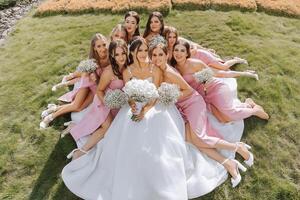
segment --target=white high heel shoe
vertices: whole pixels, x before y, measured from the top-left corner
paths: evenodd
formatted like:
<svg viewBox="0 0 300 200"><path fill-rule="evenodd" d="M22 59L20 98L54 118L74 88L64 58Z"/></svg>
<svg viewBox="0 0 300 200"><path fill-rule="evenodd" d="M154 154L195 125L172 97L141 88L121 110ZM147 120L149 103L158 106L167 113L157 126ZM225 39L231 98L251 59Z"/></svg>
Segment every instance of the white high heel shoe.
<svg viewBox="0 0 300 200"><path fill-rule="evenodd" d="M89 153L88 152L80 148L77 148L73 150L67 155L68 160L69 159L73 158L73 154L77 151L80 151L84 153L85 154Z"/></svg>
<svg viewBox="0 0 300 200"><path fill-rule="evenodd" d="M243 171L243 172L247 171L247 168L243 166L240 162L234 159L228 159L228 158L224 160L221 164L223 165L230 160L232 160L234 163L235 161L236 167L237 176L234 178L233 176L231 179L231 183L233 188L237 186L241 181L241 179L242 179L240 174L239 169Z"/></svg>
<svg viewBox="0 0 300 200"><path fill-rule="evenodd" d="M49 125L54 119L52 114L49 114L49 115L45 117L39 125L41 129L46 129Z"/></svg>
<svg viewBox="0 0 300 200"><path fill-rule="evenodd" d="M51 90L55 92L56 91L58 91L56 90L65 86L66 86L65 82L61 82L63 83L59 83L53 86Z"/></svg>
<svg viewBox="0 0 300 200"><path fill-rule="evenodd" d="M75 125L73 121L68 121L70 122L65 122L64 125L65 126L67 127L61 132L61 138L64 138L68 133L69 135L70 131L74 125Z"/></svg>
<svg viewBox="0 0 300 200"><path fill-rule="evenodd" d="M249 167L251 167L254 163L254 157L253 152L252 154L249 150L251 149L251 146L242 142L238 142L237 144L236 142L236 147L235 151L237 151L237 150L239 146L239 145L243 145L247 148L249 155L249 156L248 160L244 160L244 163Z"/></svg>
<svg viewBox="0 0 300 200"><path fill-rule="evenodd" d="M49 115L50 114L56 111L58 107L56 104L48 104L47 109L42 112L41 114L41 118L43 119Z"/></svg>
<svg viewBox="0 0 300 200"><path fill-rule="evenodd" d="M251 167L254 163L254 159L253 152L252 154L249 150L249 156L248 160L244 160L244 162L247 166ZM251 146L243 143L248 150L252 149L251 148Z"/></svg>

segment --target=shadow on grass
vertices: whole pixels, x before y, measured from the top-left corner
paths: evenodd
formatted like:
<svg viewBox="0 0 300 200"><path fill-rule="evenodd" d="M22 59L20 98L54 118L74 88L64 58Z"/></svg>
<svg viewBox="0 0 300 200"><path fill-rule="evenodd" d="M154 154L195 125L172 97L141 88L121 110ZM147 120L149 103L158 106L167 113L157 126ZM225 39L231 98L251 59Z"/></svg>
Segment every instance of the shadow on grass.
<svg viewBox="0 0 300 200"><path fill-rule="evenodd" d="M248 133L252 131L249 130L251 130L255 129L254 130L258 127L264 127L268 122L267 120L263 120L258 118L258 117L253 116L244 120L244 127L243 138L247 137Z"/></svg>
<svg viewBox="0 0 300 200"><path fill-rule="evenodd" d="M59 200L66 199L70 200L73 199L77 199L64 185L61 180L61 172L64 166L69 162L66 158L67 153L71 151L75 146L74 142L72 142L71 136L68 136L63 139L61 139L57 142L42 171L38 178L30 195L29 199L32 200L47 199L52 192L53 195L53 188L58 184L60 185L56 188L56 192L53 199L61 199Z"/></svg>

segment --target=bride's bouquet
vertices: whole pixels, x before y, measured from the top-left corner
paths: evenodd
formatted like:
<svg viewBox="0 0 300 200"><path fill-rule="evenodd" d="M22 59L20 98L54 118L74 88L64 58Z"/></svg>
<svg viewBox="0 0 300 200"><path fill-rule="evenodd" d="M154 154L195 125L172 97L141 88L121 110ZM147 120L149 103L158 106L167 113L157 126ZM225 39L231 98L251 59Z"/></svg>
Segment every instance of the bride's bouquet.
<svg viewBox="0 0 300 200"><path fill-rule="evenodd" d="M111 109L118 109L120 108L127 103L128 99L127 95L121 90L119 89L114 89L116 90L111 90L107 91L104 97L104 104Z"/></svg>
<svg viewBox="0 0 300 200"><path fill-rule="evenodd" d="M145 80L134 79L127 82L124 87L123 90L127 95L129 99L134 100L136 104L136 108L137 110L134 114L133 112L133 117L139 114L143 106L149 102L159 97L158 92L155 85L152 83L146 80Z"/></svg>
<svg viewBox="0 0 300 200"><path fill-rule="evenodd" d="M89 59L81 61L76 69L79 72L85 72L90 73L95 71L98 67L97 63L96 63L95 59Z"/></svg>
<svg viewBox="0 0 300 200"><path fill-rule="evenodd" d="M159 99L159 103L160 103L166 106L171 105L177 102L178 98L180 97L181 93L178 86L176 84L172 84L164 82L163 82L159 88L158 89Z"/></svg>
<svg viewBox="0 0 300 200"><path fill-rule="evenodd" d="M209 81L213 78L214 73L210 68L206 68L202 70L198 72L197 72L193 75L196 79L198 81L201 83L205 83Z"/></svg>

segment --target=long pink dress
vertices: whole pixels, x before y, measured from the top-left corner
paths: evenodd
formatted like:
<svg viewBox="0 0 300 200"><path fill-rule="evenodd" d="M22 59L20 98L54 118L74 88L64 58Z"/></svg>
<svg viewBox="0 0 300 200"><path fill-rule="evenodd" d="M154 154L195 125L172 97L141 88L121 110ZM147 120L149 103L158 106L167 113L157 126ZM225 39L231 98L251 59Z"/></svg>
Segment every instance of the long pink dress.
<svg viewBox="0 0 300 200"><path fill-rule="evenodd" d="M190 125L194 133L207 144L210 146L214 146L222 137L217 132L210 124L208 120L207 114L206 105L202 97L197 91L193 91L192 95L180 100L176 103L176 105L182 116L185 122L189 122Z"/></svg>
<svg viewBox="0 0 300 200"><path fill-rule="evenodd" d="M234 121L242 120L251 116L254 114L254 111L249 104L245 103L237 102L234 101L235 98L233 94L228 85L223 82L218 78L214 78L207 83L203 84L196 81L192 74L183 75L183 77L189 85L197 91L204 99L206 103L209 110L211 111L210 104L217 108L220 112L229 118Z"/></svg>
<svg viewBox="0 0 300 200"><path fill-rule="evenodd" d="M224 63L224 61L220 58L214 55L210 52L206 50L198 49L197 50L196 54L191 57L197 59L198 59L205 63L206 65L210 65L214 63Z"/></svg>
<svg viewBox="0 0 300 200"><path fill-rule="evenodd" d="M82 137L85 136L89 135L99 128L100 127L102 123L104 123L110 112L110 110L112 114L114 117L117 113L119 111L115 109L111 110L102 103L99 99L97 95L95 95L92 103L91 108L81 121L74 126L70 131L71 134L76 141ZM124 84L123 80L117 79L116 80L112 80L106 90L106 91L111 90L118 89L122 89L124 85Z"/></svg>

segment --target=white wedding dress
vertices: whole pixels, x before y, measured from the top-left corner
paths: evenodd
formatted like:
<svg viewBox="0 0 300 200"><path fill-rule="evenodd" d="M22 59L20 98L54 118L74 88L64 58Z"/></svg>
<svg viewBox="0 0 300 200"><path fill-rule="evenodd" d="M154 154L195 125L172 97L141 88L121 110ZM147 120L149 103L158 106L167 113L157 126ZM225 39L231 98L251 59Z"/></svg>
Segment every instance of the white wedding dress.
<svg viewBox="0 0 300 200"><path fill-rule="evenodd" d="M96 200L183 200L190 198L195 198L206 194L210 192L227 179L227 173L223 166L200 152L191 144L185 143L184 124L179 112L175 106L164 107L160 105L156 105L149 110L142 121L138 122L134 122L130 119L131 115L130 107L126 106L121 109L108 130L104 138L87 154L69 163L62 171L62 177L67 187L75 194L83 199ZM224 124L219 123L212 115L209 115L209 120L225 139L234 142L240 140L243 130L243 121ZM234 153L223 151L221 153L227 157L234 157ZM79 141L78 145L81 146L83 141ZM78 114L73 117L79 119Z"/></svg>

